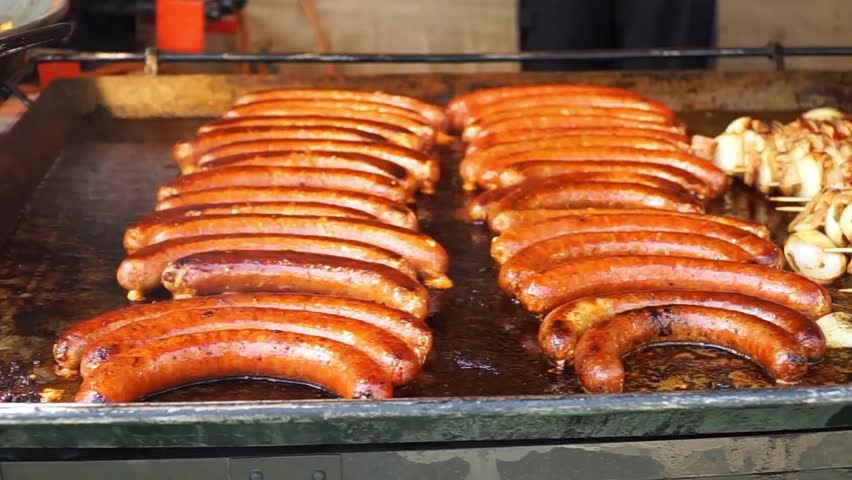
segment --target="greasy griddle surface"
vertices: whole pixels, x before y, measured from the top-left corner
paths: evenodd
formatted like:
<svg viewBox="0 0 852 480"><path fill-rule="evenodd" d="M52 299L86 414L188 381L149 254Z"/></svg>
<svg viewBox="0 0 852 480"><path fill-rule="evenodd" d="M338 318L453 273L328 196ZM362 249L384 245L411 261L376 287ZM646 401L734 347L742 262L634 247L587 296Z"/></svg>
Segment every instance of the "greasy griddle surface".
<svg viewBox="0 0 852 480"><path fill-rule="evenodd" d="M16 360L33 367L39 385L64 391L59 400L72 400L79 381L58 379L54 374L51 347L56 334L77 320L125 305L125 292L115 283L115 268L124 256L120 240L127 225L152 209L157 186L178 173L169 153L173 142L191 133L201 121L181 120L115 120L96 116L90 119L77 142L67 147L35 193L15 235L0 249L0 354L5 361ZM464 205L473 195L462 193L456 169L459 154L446 151L440 153L444 172L436 196L419 198L417 207L422 229L443 244L451 257L450 274L457 286L449 291L433 293L435 313L427 319L435 334L434 349L415 384L397 389L396 396L409 397L569 394L581 392L572 374L555 371L543 359L536 342L538 319L527 313L497 287L495 267L488 254L491 235L485 227L465 222ZM626 391L771 387L759 368L747 361L707 348L661 347L640 352L627 358ZM233 380L178 389L155 397L158 401L296 399L330 396L312 387L281 382ZM713 210L754 218L771 226L779 242L790 216L773 213L764 200L742 188L734 188ZM803 384L815 385L852 382L852 351L830 351L825 361L811 369ZM711 134L722 129L735 114L694 113L682 116L693 132ZM775 119L786 115L776 113L757 116Z"/></svg>

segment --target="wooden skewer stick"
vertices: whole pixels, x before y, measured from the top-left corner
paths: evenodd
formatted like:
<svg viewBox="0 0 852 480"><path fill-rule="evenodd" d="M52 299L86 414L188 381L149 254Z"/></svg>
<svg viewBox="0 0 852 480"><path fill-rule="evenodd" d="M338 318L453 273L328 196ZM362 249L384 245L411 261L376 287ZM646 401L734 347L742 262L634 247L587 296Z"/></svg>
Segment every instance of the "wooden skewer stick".
<svg viewBox="0 0 852 480"><path fill-rule="evenodd" d="M741 174L746 172L748 170L744 167L737 167L739 168L729 169L731 170L726 170L725 173L729 175Z"/></svg>
<svg viewBox="0 0 852 480"><path fill-rule="evenodd" d="M768 182L763 184L764 186L772 188L778 187L780 186L780 182Z"/></svg>
<svg viewBox="0 0 852 480"><path fill-rule="evenodd" d="M826 253L852 253L852 247L834 247L830 248L827 248L823 250Z"/></svg>
<svg viewBox="0 0 852 480"><path fill-rule="evenodd" d="M776 211L781 212L801 212L805 211L805 207L803 206L780 206L775 208Z"/></svg>
<svg viewBox="0 0 852 480"><path fill-rule="evenodd" d="M837 291L841 293L852 293L852 289L848 288L846 289L838 289Z"/></svg>
<svg viewBox="0 0 852 480"><path fill-rule="evenodd" d="M769 197L770 201L782 203L806 203L812 199L804 197L786 196L776 196L774 197Z"/></svg>

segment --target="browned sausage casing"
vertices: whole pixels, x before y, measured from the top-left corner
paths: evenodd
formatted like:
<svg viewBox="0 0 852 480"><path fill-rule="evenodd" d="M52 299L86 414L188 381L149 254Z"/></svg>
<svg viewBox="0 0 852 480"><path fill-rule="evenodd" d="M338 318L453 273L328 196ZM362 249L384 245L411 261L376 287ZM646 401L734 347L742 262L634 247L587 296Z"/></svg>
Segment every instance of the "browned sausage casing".
<svg viewBox="0 0 852 480"><path fill-rule="evenodd" d="M232 250L196 253L182 258L168 265L161 276L164 286L177 298L233 292L285 291L349 296L355 298L372 301L410 313L422 319L429 311L429 295L425 288L415 280L387 266L351 259L319 254L285 251Z"/></svg>
<svg viewBox="0 0 852 480"><path fill-rule="evenodd" d="M302 187L227 187L208 189L171 197L157 203L156 211L211 204L256 203L279 202L305 202L344 206L344 207L362 211L374 216L384 223L417 231L417 218L413 212L404 205L377 196L362 193L320 188ZM144 218L134 226L147 222ZM131 229L125 235L125 240ZM250 209L247 213L253 213Z"/></svg>
<svg viewBox="0 0 852 480"><path fill-rule="evenodd" d="M324 140L338 140L368 142L380 142L387 141L384 137L353 128L334 126L290 126L286 127L276 126L246 126L219 129L213 132L198 134L190 140L176 143L172 151L173 157L179 165L194 162L194 159L213 148L236 142L248 140L277 139Z"/></svg>
<svg viewBox="0 0 852 480"><path fill-rule="evenodd" d="M530 119L517 129L513 129L502 131L478 133L474 139L475 143L469 143L465 149L465 153L475 153L497 145L507 144L535 139L546 139L571 135L601 135L606 134L614 136L633 135L639 135L670 143L684 149L688 148L689 140L684 133L680 132L649 129L620 127L610 127L606 128L583 126L558 126L565 124L564 117L539 117ZM557 126L547 127L547 123L553 123ZM534 126L542 123L546 125L540 126Z"/></svg>
<svg viewBox="0 0 852 480"><path fill-rule="evenodd" d="M339 89L315 89L279 88L249 93L239 98L234 105L243 105L262 101L292 99L302 99L318 101L334 100L341 101L364 101L394 106L415 112L433 124L436 128L440 128L445 124L446 116L442 108L413 97L393 94L382 92Z"/></svg>
<svg viewBox="0 0 852 480"><path fill-rule="evenodd" d="M749 358L763 367L776 381L784 383L796 383L806 373L807 365L802 348L790 334L777 326L741 312L700 306L677 305L645 308L619 314L587 330L578 342L574 360L574 370L585 390L592 393L618 393L623 390L624 370L621 357L630 352L650 345L664 343L679 343L717 346Z"/></svg>
<svg viewBox="0 0 852 480"><path fill-rule="evenodd" d="M751 255L758 264L779 267L783 264L783 256L778 246L743 229L717 222L713 219L698 215L673 217L669 215L654 213L618 212L613 213L588 214L580 211L574 214L554 218L533 224L506 230L492 241L491 254L501 265L521 250L535 243L558 236L571 233L651 231L693 233L722 240L740 247Z"/></svg>
<svg viewBox="0 0 852 480"><path fill-rule="evenodd" d="M198 133L203 134L238 127L283 127L306 126L320 127L327 126L351 128L382 137L393 143L409 148L420 150L426 150L431 147L431 139L423 138L400 126L378 121L366 120L359 120L342 117L314 116L257 116L255 117L241 117L221 119L208 123L199 128Z"/></svg>
<svg viewBox="0 0 852 480"><path fill-rule="evenodd" d="M735 227L746 231L764 239L769 239L769 231L766 226L749 220L728 216L708 214L693 214L668 211L645 209L526 209L522 210L505 210L489 220L489 227L496 232L502 232L512 229L518 229L559 217L579 215L590 216L594 215L623 214L642 215L646 214L663 215L679 218L697 218Z"/></svg>
<svg viewBox="0 0 852 480"><path fill-rule="evenodd" d="M584 297L628 291L641 291L665 289L745 294L789 307L813 319L831 312L831 297L823 287L795 273L759 265L681 257L647 256L614 256L581 258L568 261L533 275L520 285L518 298L527 309L534 312L547 312L559 305Z"/></svg>
<svg viewBox="0 0 852 480"><path fill-rule="evenodd" d="M216 215L252 213L279 215L313 215L320 216L354 218L372 220L379 220L374 216L365 212L343 206L313 202L242 202L240 203L208 204L202 204L156 211L144 217L145 221L151 223L156 223L184 217L196 217L208 215Z"/></svg>
<svg viewBox="0 0 852 480"><path fill-rule="evenodd" d="M382 197L395 202L407 202L414 192L408 190L396 180L386 176L354 170L303 167L238 166L217 168L176 177L159 188L157 195L158 201L177 195L214 188L221 188L245 186L253 187L309 187L353 191Z"/></svg>
<svg viewBox="0 0 852 480"><path fill-rule="evenodd" d="M380 328L361 321L323 313L249 307L212 310L206 309L185 310L130 324L102 337L84 353L80 368L81 377L86 378L95 370L115 356L129 351L148 343L153 343L175 336L236 329L282 331L330 339L353 347L366 354L383 369L394 385L401 385L412 381L417 375L419 364L412 350L400 339Z"/></svg>
<svg viewBox="0 0 852 480"><path fill-rule="evenodd" d="M523 182L539 180L564 175L577 175L595 173L621 172L635 174L653 176L675 184L688 191L700 199L708 198L709 192L707 187L701 180L685 171L674 167L637 162L590 161L585 162L532 161L516 164L501 173L498 180L499 186L504 188L516 185Z"/></svg>
<svg viewBox="0 0 852 480"><path fill-rule="evenodd" d="M478 176L470 176L462 172L463 180L467 183L476 183L480 182L484 185L498 185L500 173L518 163L539 160L564 161L593 161L597 160L616 161L633 161L664 165L682 169L697 177L708 186L710 199L720 195L726 190L729 180L725 173L709 161L684 152L639 149L627 147L573 147L575 148L534 150L515 154L487 163Z"/></svg>
<svg viewBox="0 0 852 480"><path fill-rule="evenodd" d="M504 210L513 209L548 208L643 208L669 210L690 213L700 213L704 211L703 206L694 197L684 190L673 192L637 183L625 183L614 181L572 181L568 183L561 181L562 176L549 179L518 185L513 192L494 202L486 210L486 214L489 218ZM618 180L614 177L610 180Z"/></svg>
<svg viewBox="0 0 852 480"><path fill-rule="evenodd" d="M741 248L725 241L693 233L642 231L630 232L599 232L568 234L537 242L525 248L509 259L500 269L498 280L501 288L511 293L516 292L519 285L531 275L555 266L564 261L585 257L624 255L662 255L680 257L689 257L738 262L753 262L754 258Z"/></svg>
<svg viewBox="0 0 852 480"><path fill-rule="evenodd" d="M137 301L144 299L144 294L159 287L163 271L169 263L191 254L203 252L227 250L269 250L273 251L288 250L296 252L318 253L382 264L397 270L412 278L417 278L413 268L404 258L393 252L367 243L326 237L303 235L289 235L229 234L179 238L150 245L139 250L125 258L119 266L117 272L118 283L128 291L128 300Z"/></svg>
<svg viewBox="0 0 852 480"><path fill-rule="evenodd" d="M414 178L418 181L422 190L431 192L440 175L440 169L437 161L425 153L415 150L388 143L367 143L347 141L267 140L251 141L247 140L217 147L209 151L200 157L195 165L185 168L181 167L182 174L190 173L198 168L202 168L206 164L227 157L235 155L273 151L312 150L362 154L379 158L396 164L404 168Z"/></svg>
<svg viewBox="0 0 852 480"><path fill-rule="evenodd" d="M438 288L449 288L451 283L445 274L449 265L446 251L432 238L424 234L374 221L329 217L257 215L213 215L199 218L185 218L151 227L148 238L136 238L132 243L125 243L126 250L130 254L145 246L173 239L204 235L243 234L287 234L320 236L365 242L394 252L407 259L427 283Z"/></svg>
<svg viewBox="0 0 852 480"><path fill-rule="evenodd" d="M539 342L545 354L558 366L571 365L574 357L574 349L581 335L589 328L623 312L648 307L671 305L694 305L741 312L774 324L792 334L803 347L809 361L818 361L824 355L826 347L824 335L817 324L800 313L780 305L744 295L727 293L662 290L658 291L617 293L579 299L557 307L544 318L539 330Z"/></svg>
<svg viewBox="0 0 852 480"><path fill-rule="evenodd" d="M417 354L422 365L432 345L432 333L421 319L406 312L386 307L373 302L346 297L313 294L273 292L259 292L247 294L233 294L191 298L136 305L111 311L77 322L63 332L54 343L53 352L57 364L66 369L76 369L80 363L82 352L105 335L129 324L185 310L200 309L212 310L245 307L272 308L333 314L366 322L386 330L404 341Z"/></svg>
<svg viewBox="0 0 852 480"><path fill-rule="evenodd" d="M153 394L184 385L213 380L238 377L262 377L307 382L321 387L343 398L364 399L391 398L393 393L392 384L379 366L364 353L350 346L328 339L285 332L262 330L228 330L171 337L155 343L151 343L115 357L97 369L84 380L76 397L76 402L91 403L114 403L135 401Z"/></svg>
<svg viewBox="0 0 852 480"><path fill-rule="evenodd" d="M408 188L415 186L416 182L404 168L392 162L368 155L353 153L322 151L288 150L278 150L234 155L221 158L198 167L201 171L221 167L254 166L325 168L339 168L383 175L393 178L403 183Z"/></svg>

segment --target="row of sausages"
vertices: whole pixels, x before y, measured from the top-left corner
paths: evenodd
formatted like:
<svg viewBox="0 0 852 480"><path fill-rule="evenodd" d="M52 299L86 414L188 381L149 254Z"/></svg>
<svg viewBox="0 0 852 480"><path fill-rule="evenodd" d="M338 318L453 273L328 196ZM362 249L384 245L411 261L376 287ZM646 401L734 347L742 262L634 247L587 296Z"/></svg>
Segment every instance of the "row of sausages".
<svg viewBox="0 0 852 480"><path fill-rule="evenodd" d="M432 346L432 334L425 322L431 304L427 287L450 288L447 253L434 239L418 231L418 219L407 205L418 192L431 192L439 176L438 164L428 150L443 139L444 110L412 98L381 93L344 90L280 89L244 95L222 118L203 125L192 139L174 146L172 154L182 174L159 187L155 211L127 228L123 241L127 256L117 269L117 280L134 302L165 286L174 300L133 306L80 321L61 334L53 348L57 365L84 378L76 400L83 402L129 402L178 386L229 377L270 377L312 383L344 398L389 398L394 387L413 381Z"/></svg>
<svg viewBox="0 0 852 480"><path fill-rule="evenodd" d="M825 352L825 339L815 319L831 311L831 299L825 288L783 268L781 250L769 240L767 228L746 220L704 213L704 203L723 194L729 177L710 161L693 154L682 127L666 106L622 89L588 85L550 85L482 90L456 98L449 106L450 120L470 142L459 169L466 189L485 188L468 206L471 218L486 223L497 235L491 243L491 256L501 265L498 281L503 289L517 298L526 309L544 315L538 338L543 351L557 366L572 366L583 388L590 392L621 392L625 378L621 356L652 344L689 343L716 346L753 359L779 382L796 383L806 372L808 362L818 361Z"/></svg>

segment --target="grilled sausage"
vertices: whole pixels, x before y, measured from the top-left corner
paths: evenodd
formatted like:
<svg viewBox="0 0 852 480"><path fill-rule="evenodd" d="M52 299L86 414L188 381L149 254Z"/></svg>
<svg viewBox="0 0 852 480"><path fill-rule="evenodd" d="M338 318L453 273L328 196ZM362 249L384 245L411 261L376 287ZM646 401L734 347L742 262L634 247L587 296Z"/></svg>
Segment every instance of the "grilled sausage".
<svg viewBox="0 0 852 480"><path fill-rule="evenodd" d="M637 122L671 125L672 117L655 111L630 108L613 108L578 106L542 105L516 109L493 114L465 127L462 138L466 141L470 141L480 130L487 129L492 125L518 118L531 118L543 116L569 116L592 117L605 117Z"/></svg>
<svg viewBox="0 0 852 480"><path fill-rule="evenodd" d="M651 231L693 233L722 240L740 247L751 255L758 264L779 267L783 264L783 257L780 249L770 241L733 226L719 223L717 219L706 218L697 215L676 217L654 211L642 213L629 211L625 212L585 214L578 210L577 213L552 219L531 225L507 230L492 241L491 254L501 265L519 251L534 243L561 235L574 233Z"/></svg>
<svg viewBox="0 0 852 480"><path fill-rule="evenodd" d="M116 355L127 352L148 343L153 343L176 336L228 330L260 330L283 331L333 340L353 347L366 354L383 369L394 385L407 384L415 378L419 369L419 364L412 350L400 339L380 328L361 321L323 313L249 307L212 310L206 309L185 310L127 325L104 336L84 353L80 368L81 377L85 378Z"/></svg>
<svg viewBox="0 0 852 480"><path fill-rule="evenodd" d="M531 192L550 192L554 194L569 189L576 183L596 182L638 184L670 193L675 197L682 199L694 204L696 200L689 192L679 185L658 177L621 170L610 170L597 172L581 172L538 179L507 187L488 190L480 194L472 200L469 206L469 214L473 220L484 220L506 209L514 209L514 203ZM653 201L650 197L644 201ZM553 207L542 207L545 209ZM654 209L659 207L648 207ZM589 196L584 198L593 198Z"/></svg>
<svg viewBox="0 0 852 480"><path fill-rule="evenodd" d="M700 199L706 198L709 193L706 185L695 176L683 170L674 167L637 162L595 161L579 162L538 161L531 161L516 164L502 172L498 179L498 187L509 187L524 182L564 175L579 175L591 173L612 172L624 172L644 175L648 175L662 179L680 186Z"/></svg>
<svg viewBox="0 0 852 480"><path fill-rule="evenodd" d="M231 118L265 116L315 116L342 117L360 120L375 120L400 126L423 138L434 139L438 132L429 122L419 118L414 114L403 109L383 108L374 104L360 103L359 107L371 107L370 109L362 108L349 108L355 105L340 103L280 100L259 102L234 107L224 115L224 118Z"/></svg>
<svg viewBox="0 0 852 480"><path fill-rule="evenodd" d="M330 126L279 127L273 126L253 126L249 127L238 127L224 128L213 132L198 134L190 140L176 143L172 151L173 157L178 164L193 163L197 157L213 148L236 142L250 140L276 139L325 140L337 140L367 142L380 142L387 141L384 137L353 128Z"/></svg>
<svg viewBox="0 0 852 480"><path fill-rule="evenodd" d="M795 273L760 265L681 257L647 256L614 256L581 258L564 262L554 267L532 275L519 286L518 298L527 309L534 312L546 312L561 304L583 297L627 291L637 291L665 289L730 293L742 293L789 307L813 319L831 312L831 297L823 287Z"/></svg>
<svg viewBox="0 0 852 480"><path fill-rule="evenodd" d="M416 280L415 271L407 261L396 253L363 242L315 236L295 235L230 234L179 238L146 246L124 259L117 269L117 279L119 284L128 291L127 298L132 301L144 300L144 294L159 287L163 271L169 263L195 253L226 250L266 250L277 251L286 250L297 252L317 253L355 259L384 265L399 271Z"/></svg>
<svg viewBox="0 0 852 480"><path fill-rule="evenodd" d="M662 343L677 343L709 345L733 351L754 361L779 383L795 383L803 377L807 369L803 349L790 334L777 326L741 312L698 306L679 305L646 308L620 314L587 330L578 342L574 359L574 370L584 389L592 393L618 393L623 390L624 370L621 357L630 352L650 345Z"/></svg>
<svg viewBox="0 0 852 480"><path fill-rule="evenodd" d="M216 204L286 202L305 202L338 205L364 212L374 216L384 223L414 230L417 230L417 219L414 213L404 205L374 195L329 189L302 187L228 187L203 190L172 197L157 203L156 210L160 211L209 204ZM125 238L131 230L129 228Z"/></svg>
<svg viewBox="0 0 852 480"><path fill-rule="evenodd" d="M640 136L610 136L604 132L600 134L586 135L572 135L543 139L537 139L497 145L466 156L461 161L459 168L464 179L479 179L491 164L520 153L542 150L569 149L577 147L627 147L652 150L676 150L677 147L667 142ZM493 188L497 186L496 178L490 183L479 183L485 188Z"/></svg>
<svg viewBox="0 0 852 480"><path fill-rule="evenodd" d="M422 365L432 345L432 335L422 318L372 302L348 297L297 293L275 293L259 292L248 294L233 294L192 298L136 305L103 313L75 323L58 336L53 348L53 354L57 364L66 369L76 369L79 365L83 351L106 335L129 324L170 314L175 312L196 309L214 310L244 307L273 308L289 310L318 312L341 316L366 322L386 330L404 341L417 355Z"/></svg>
<svg viewBox="0 0 852 480"><path fill-rule="evenodd" d="M244 233L265 234L315 235L369 243L396 253L408 260L421 276L425 278L427 284L436 288L449 288L451 282L446 276L448 260L446 250L428 235L373 221L330 217L274 215L209 215L205 217L179 219L173 222L153 225L147 230L148 236L143 238L125 236L125 249L129 255L143 247L170 240L201 235L220 235Z"/></svg>
<svg viewBox="0 0 852 480"><path fill-rule="evenodd" d="M164 286L177 298L234 292L283 291L338 295L373 301L423 318L429 310L429 295L425 288L415 280L387 266L351 259L319 254L285 251L232 250L196 253L182 258L168 265L161 276Z"/></svg>
<svg viewBox="0 0 852 480"><path fill-rule="evenodd" d="M364 101L394 106L415 112L420 116L424 118L437 128L442 127L446 121L446 115L441 107L412 97L381 92L337 89L313 89L279 88L249 93L239 98L235 105L242 105L264 101L290 99L302 99L318 101L325 101L329 100L338 101Z"/></svg>
<svg viewBox="0 0 852 480"><path fill-rule="evenodd" d="M511 209L556 208L642 208L670 210L691 213L699 213L704 211L703 206L690 194L684 190L679 191L668 191L637 183L628 183L628 179L624 178L625 182L620 182L614 177L606 181L574 181L570 182L560 181L563 176L511 187L514 191L487 206L486 214L489 218L504 210Z"/></svg>
<svg viewBox="0 0 852 480"><path fill-rule="evenodd" d="M305 126L330 126L350 128L380 136L391 142L402 146L419 150L426 150L431 147L431 139L423 138L400 126L388 123L371 120L341 117L317 116L258 116L256 117L241 117L221 119L208 123L199 128L198 133L203 134L236 127L265 127L269 126L278 127Z"/></svg>
<svg viewBox="0 0 852 480"><path fill-rule="evenodd" d="M439 169L437 161L423 152L388 143L367 143L342 141L267 140L238 142L215 148L202 155L198 161L197 165L202 166L210 162L234 155L280 150L331 151L345 153L355 153L369 155L392 162L404 168L418 181L421 188L425 191L430 191L439 177ZM182 169L182 173L191 173L192 169Z"/></svg>
<svg viewBox="0 0 852 480"><path fill-rule="evenodd" d="M174 196L207 189L245 186L250 187L308 187L352 191L378 196L396 202L407 202L414 191L408 191L397 181L386 176L354 170L304 167L242 166L217 168L176 177L159 188L157 195L158 201Z"/></svg>
<svg viewBox="0 0 852 480"><path fill-rule="evenodd" d="M549 123L564 124L564 121L558 118L554 119L550 117L532 118L529 123L535 125L528 128L520 128L502 131L479 132L466 147L465 152L472 153L487 149L493 146L537 139L541 140L556 137L563 137L567 135L599 135L604 131L613 136L638 135L671 143L681 149L689 145L689 141L685 134L668 131L648 129L638 129L622 127L613 127L605 128L597 127L541 126Z"/></svg>
<svg viewBox="0 0 852 480"><path fill-rule="evenodd" d="M240 154L221 158L199 167L200 171L221 167L255 166L296 167L319 168L339 168L377 174L394 178L410 187L416 184L415 179L402 167L392 162L369 155L328 151L280 150L274 151Z"/></svg>
<svg viewBox="0 0 852 480"><path fill-rule="evenodd" d="M642 215L650 213L656 215L664 215L680 218L698 218L738 228L764 239L769 239L769 231L766 226L752 221L730 216L703 214L699 215L669 211L642 209L528 209L526 210L506 210L489 220L489 227L496 232L500 233L512 229L517 229L559 217L577 215L583 215L588 216L626 213L624 214Z"/></svg>
<svg viewBox="0 0 852 480"><path fill-rule="evenodd" d="M130 255L145 246L173 239L202 235L247 234L281 234L310 235L358 241L371 244L397 253L409 261L421 276L425 278L428 285L447 289L452 284L446 276L448 261L445 250L432 238L424 234L372 221L329 217L257 215L213 215L199 218L185 218L151 227L148 238L130 238L125 235L125 240L135 240L131 243L125 242L125 248Z"/></svg>
<svg viewBox="0 0 852 480"><path fill-rule="evenodd" d="M803 347L807 358L811 361L817 361L823 357L826 347L825 337L816 323L795 311L777 304L744 295L732 293L697 292L663 290L659 291L617 293L579 299L557 307L544 318L539 330L539 342L545 354L558 366L570 365L573 361L575 347L582 334L590 328L618 314L637 309L670 305L694 305L741 312L774 324L789 332Z"/></svg>
<svg viewBox="0 0 852 480"><path fill-rule="evenodd" d="M533 274L555 266L565 261L584 257L626 255L655 255L699 258L749 263L755 259L741 248L722 240L692 233L645 231L633 231L629 232L601 232L566 234L535 243L518 252L502 265L498 278L500 286L507 292L514 293L519 285Z"/></svg>
<svg viewBox="0 0 852 480"><path fill-rule="evenodd" d="M554 85L534 85L510 86L478 90L467 94L458 96L451 100L447 106L447 112L454 127L460 128L472 122L482 107L508 99L532 96L536 97L545 96L563 96L604 95L641 99L640 95L628 90L612 87L596 85L572 84L556 84Z"/></svg>
<svg viewBox="0 0 852 480"><path fill-rule="evenodd" d="M216 215L250 213L281 215L311 215L333 217L340 217L377 220L375 216L368 213L351 208L336 205L313 202L243 202L241 203L209 204L192 205L184 207L156 211L144 217L148 223L156 223L183 217L195 217L209 215Z"/></svg>
<svg viewBox="0 0 852 480"><path fill-rule="evenodd" d="M729 180L728 176L711 162L684 152L641 149L626 147L572 147L574 148L532 150L489 161L475 177L462 172L463 180L468 184L479 183L483 185L497 185L500 174L505 170L518 163L534 160L585 161L605 160L612 161L631 161L667 165L684 170L700 179L707 185L711 199L719 196L726 190Z"/></svg>
<svg viewBox="0 0 852 480"><path fill-rule="evenodd" d="M237 377L265 377L305 382L317 385L341 397L357 399L377 399L393 397L392 385L380 367L365 354L357 349L333 340L291 333L262 330L229 330L171 337L155 343L148 344L112 358L94 371L84 380L76 397L76 402L91 403L107 403L130 402L179 386L213 380Z"/></svg>

